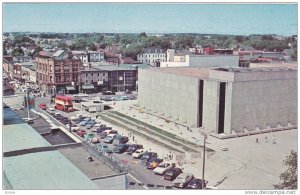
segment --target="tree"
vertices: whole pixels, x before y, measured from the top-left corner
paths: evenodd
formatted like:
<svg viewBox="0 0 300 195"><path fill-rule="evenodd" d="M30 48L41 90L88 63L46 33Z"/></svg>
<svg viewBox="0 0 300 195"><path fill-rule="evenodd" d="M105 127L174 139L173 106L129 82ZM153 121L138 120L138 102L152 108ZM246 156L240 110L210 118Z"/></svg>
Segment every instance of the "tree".
<svg viewBox="0 0 300 195"><path fill-rule="evenodd" d="M288 166L288 169L284 172L280 174L280 180L282 180L282 182L278 184L274 185L275 189L297 189L297 152L296 152L292 150L290 155L285 158L287 159L283 161L284 163L284 165Z"/></svg>
<svg viewBox="0 0 300 195"><path fill-rule="evenodd" d="M145 32L141 32L139 35L139 37L147 37L146 33Z"/></svg>
<svg viewBox="0 0 300 195"><path fill-rule="evenodd" d="M118 34L117 33L114 37L114 43L119 43L120 41L120 35Z"/></svg>
<svg viewBox="0 0 300 195"><path fill-rule="evenodd" d="M13 50L11 55L14 56L24 56L24 51L19 47L17 48L16 48Z"/></svg>

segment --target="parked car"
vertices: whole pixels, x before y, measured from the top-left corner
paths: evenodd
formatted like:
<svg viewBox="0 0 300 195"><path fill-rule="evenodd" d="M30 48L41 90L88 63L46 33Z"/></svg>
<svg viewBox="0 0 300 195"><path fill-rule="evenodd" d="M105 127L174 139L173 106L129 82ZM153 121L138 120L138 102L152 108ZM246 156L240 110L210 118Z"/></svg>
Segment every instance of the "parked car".
<svg viewBox="0 0 300 195"><path fill-rule="evenodd" d="M99 99L106 101L112 101L110 97L102 97Z"/></svg>
<svg viewBox="0 0 300 195"><path fill-rule="evenodd" d="M91 129L95 124L95 120L91 119L93 120L88 121L88 124L87 122L86 127L87 129Z"/></svg>
<svg viewBox="0 0 300 195"><path fill-rule="evenodd" d="M130 100L134 100L137 99L136 96L130 96L129 98Z"/></svg>
<svg viewBox="0 0 300 195"><path fill-rule="evenodd" d="M181 168L177 168L175 167L169 170L165 173L164 178L166 180L174 180L178 175L182 173L182 169Z"/></svg>
<svg viewBox="0 0 300 195"><path fill-rule="evenodd" d="M88 122L92 119L88 118L86 118L82 120L79 124L80 126L84 126L88 124Z"/></svg>
<svg viewBox="0 0 300 195"><path fill-rule="evenodd" d="M98 149L103 153L112 153L112 150L108 148L109 147L105 144L97 144Z"/></svg>
<svg viewBox="0 0 300 195"><path fill-rule="evenodd" d="M105 95L115 95L115 93L110 91L103 91L102 94Z"/></svg>
<svg viewBox="0 0 300 195"><path fill-rule="evenodd" d="M37 106L43 110L46 110L47 109L47 105L42 103Z"/></svg>
<svg viewBox="0 0 300 195"><path fill-rule="evenodd" d="M118 98L121 100L129 100L129 97L127 96L122 96Z"/></svg>
<svg viewBox="0 0 300 195"><path fill-rule="evenodd" d="M127 89L124 93L125 94L132 94L132 91Z"/></svg>
<svg viewBox="0 0 300 195"><path fill-rule="evenodd" d="M87 133L86 132L85 130L80 130L75 133L81 137L85 137L83 136Z"/></svg>
<svg viewBox="0 0 300 195"><path fill-rule="evenodd" d="M166 172L174 167L175 167L175 165L171 163L161 162L153 171L153 173L160 175L164 175Z"/></svg>
<svg viewBox="0 0 300 195"><path fill-rule="evenodd" d="M127 150L130 145L128 144L121 144L117 145L117 146L113 148L113 152L116 153L123 153Z"/></svg>
<svg viewBox="0 0 300 195"><path fill-rule="evenodd" d="M101 133L105 131L106 130L112 130L112 127L101 126L97 129L97 133Z"/></svg>
<svg viewBox="0 0 300 195"><path fill-rule="evenodd" d="M163 163L163 159L157 158L153 158L151 159L147 162L146 167L148 169L153 169L157 167L162 161Z"/></svg>
<svg viewBox="0 0 300 195"><path fill-rule="evenodd" d="M88 97L90 96L88 94L81 93L74 95L75 98L79 98Z"/></svg>
<svg viewBox="0 0 300 195"><path fill-rule="evenodd" d="M139 149L135 151L132 155L133 158L141 158L143 154L144 150L145 149Z"/></svg>
<svg viewBox="0 0 300 195"><path fill-rule="evenodd" d="M117 136L117 134L108 134L103 141L103 142L108 143L112 143L113 141Z"/></svg>
<svg viewBox="0 0 300 195"><path fill-rule="evenodd" d="M71 131L75 131L74 132L79 130L79 127L75 124L71 124ZM66 126L69 130L70 128L70 124L66 124Z"/></svg>
<svg viewBox="0 0 300 195"><path fill-rule="evenodd" d="M183 188L194 178L193 174L185 173L181 173L181 174L176 177L176 178L172 183L173 186L179 188Z"/></svg>
<svg viewBox="0 0 300 195"><path fill-rule="evenodd" d="M200 179L195 178L191 180L185 188L188 189L202 189L202 183L204 183L204 189L205 188L208 182L204 180L204 181L201 179Z"/></svg>
<svg viewBox="0 0 300 195"><path fill-rule="evenodd" d="M118 136L120 137L116 137L113 141L112 144L115 145L124 144L128 142L129 140L130 139L126 136Z"/></svg>
<svg viewBox="0 0 300 195"><path fill-rule="evenodd" d="M78 98L74 98L73 101L76 103L81 103L83 100L81 98L77 97Z"/></svg>
<svg viewBox="0 0 300 195"><path fill-rule="evenodd" d="M132 144L127 150L127 154L132 155L136 150L144 148L143 147L143 145L139 144Z"/></svg>
<svg viewBox="0 0 300 195"><path fill-rule="evenodd" d="M150 159L155 158L158 156L157 153L153 152L147 152L143 153L142 157L140 159L142 163L142 164L146 164Z"/></svg>

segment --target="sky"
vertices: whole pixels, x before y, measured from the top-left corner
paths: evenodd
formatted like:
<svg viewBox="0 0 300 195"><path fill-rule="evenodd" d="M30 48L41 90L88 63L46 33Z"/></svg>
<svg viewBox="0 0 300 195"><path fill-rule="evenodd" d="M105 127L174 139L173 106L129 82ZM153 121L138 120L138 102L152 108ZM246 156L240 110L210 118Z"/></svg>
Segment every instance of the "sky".
<svg viewBox="0 0 300 195"><path fill-rule="evenodd" d="M185 4L181 3L177 4L149 3L74 3L3 3L3 32L66 32L70 33L87 32L114 33L138 33L142 32L151 33L180 33L225 34L241 35L258 34L267 34L290 35L297 34L297 4L192 4Z"/></svg>

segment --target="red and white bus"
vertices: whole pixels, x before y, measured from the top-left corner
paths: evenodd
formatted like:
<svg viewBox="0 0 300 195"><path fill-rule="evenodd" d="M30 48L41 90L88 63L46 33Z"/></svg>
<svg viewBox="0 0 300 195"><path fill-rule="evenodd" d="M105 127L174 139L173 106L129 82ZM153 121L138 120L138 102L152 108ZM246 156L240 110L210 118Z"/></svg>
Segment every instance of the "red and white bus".
<svg viewBox="0 0 300 195"><path fill-rule="evenodd" d="M73 111L73 107L72 98L70 97L58 95L55 98L55 109L60 110L66 112L71 112Z"/></svg>

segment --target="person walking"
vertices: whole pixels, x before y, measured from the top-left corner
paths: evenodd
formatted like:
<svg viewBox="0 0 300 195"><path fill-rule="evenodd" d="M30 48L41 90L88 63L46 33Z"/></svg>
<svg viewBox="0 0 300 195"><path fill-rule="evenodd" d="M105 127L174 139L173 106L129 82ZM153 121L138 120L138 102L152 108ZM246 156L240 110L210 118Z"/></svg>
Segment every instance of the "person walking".
<svg viewBox="0 0 300 195"><path fill-rule="evenodd" d="M268 142L268 138L269 137L265 136L265 142Z"/></svg>
<svg viewBox="0 0 300 195"><path fill-rule="evenodd" d="M256 143L259 143L258 136L256 139Z"/></svg>

